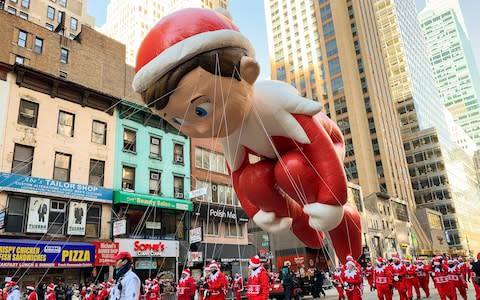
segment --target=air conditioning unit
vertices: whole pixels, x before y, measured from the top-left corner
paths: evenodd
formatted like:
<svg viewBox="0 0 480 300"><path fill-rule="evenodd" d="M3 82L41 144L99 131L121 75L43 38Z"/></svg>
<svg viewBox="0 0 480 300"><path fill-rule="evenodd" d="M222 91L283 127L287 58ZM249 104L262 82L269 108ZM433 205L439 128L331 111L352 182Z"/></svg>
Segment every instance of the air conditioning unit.
<svg viewBox="0 0 480 300"><path fill-rule="evenodd" d="M158 180L159 178L159 173L151 173L150 177L151 177L152 180Z"/></svg>
<svg viewBox="0 0 480 300"><path fill-rule="evenodd" d="M175 193L175 198L183 198L184 197L183 193Z"/></svg>
<svg viewBox="0 0 480 300"><path fill-rule="evenodd" d="M176 157L175 158L175 162L182 163L183 163L183 157L179 156L178 156Z"/></svg>

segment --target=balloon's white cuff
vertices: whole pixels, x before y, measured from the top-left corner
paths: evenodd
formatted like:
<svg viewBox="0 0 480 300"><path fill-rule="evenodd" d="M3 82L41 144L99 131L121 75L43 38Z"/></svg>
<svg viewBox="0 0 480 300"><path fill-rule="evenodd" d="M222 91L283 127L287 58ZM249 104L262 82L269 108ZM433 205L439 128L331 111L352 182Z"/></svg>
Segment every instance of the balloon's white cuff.
<svg viewBox="0 0 480 300"><path fill-rule="evenodd" d="M289 217L276 217L275 212L267 212L260 209L253 217L253 221L262 229L268 232L273 233L278 233L286 231L290 229L293 219Z"/></svg>
<svg viewBox="0 0 480 300"><path fill-rule="evenodd" d="M344 214L344 210L343 206L322 204L320 203L313 203L304 205L303 209L305 213L309 216L309 225L314 229L321 231L327 232L337 227L341 222Z"/></svg>

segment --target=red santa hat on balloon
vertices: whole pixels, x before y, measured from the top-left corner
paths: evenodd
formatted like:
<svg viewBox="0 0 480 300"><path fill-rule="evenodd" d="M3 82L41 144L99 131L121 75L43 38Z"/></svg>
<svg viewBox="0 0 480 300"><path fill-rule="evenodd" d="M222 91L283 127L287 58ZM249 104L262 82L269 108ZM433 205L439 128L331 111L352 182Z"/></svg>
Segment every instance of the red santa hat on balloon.
<svg viewBox="0 0 480 300"><path fill-rule="evenodd" d="M260 259L258 255L256 255L251 258L250 258L249 262L249 266L253 268L258 268L261 264Z"/></svg>
<svg viewBox="0 0 480 300"><path fill-rule="evenodd" d="M237 47L245 49L249 57L254 57L254 49L249 41L223 12L200 8L187 8L175 12L161 19L151 30L144 39L139 48L136 61L135 75L132 86L136 92L141 93L168 72L177 66L201 53L217 49L229 47Z"/></svg>

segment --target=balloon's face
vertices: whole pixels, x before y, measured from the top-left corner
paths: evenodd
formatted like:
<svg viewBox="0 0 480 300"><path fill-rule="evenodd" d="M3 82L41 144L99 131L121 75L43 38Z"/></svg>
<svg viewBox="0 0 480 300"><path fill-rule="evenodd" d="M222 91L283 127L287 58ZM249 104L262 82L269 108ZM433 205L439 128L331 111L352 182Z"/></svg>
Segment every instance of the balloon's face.
<svg viewBox="0 0 480 300"><path fill-rule="evenodd" d="M252 105L252 86L244 80L240 81L233 78L217 76L210 73L199 67L197 67L183 77L180 81L176 90L170 96L169 101L167 106L161 110L157 110L153 107L153 111L182 132L190 137L199 138L224 137L231 134L241 127L246 116L250 112Z"/></svg>

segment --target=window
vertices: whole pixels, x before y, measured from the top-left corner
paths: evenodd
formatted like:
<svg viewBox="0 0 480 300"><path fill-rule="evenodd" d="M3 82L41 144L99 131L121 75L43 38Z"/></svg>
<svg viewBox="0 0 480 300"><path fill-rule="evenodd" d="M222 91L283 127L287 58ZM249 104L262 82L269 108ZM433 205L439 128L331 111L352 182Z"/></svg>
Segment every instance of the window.
<svg viewBox="0 0 480 300"><path fill-rule="evenodd" d="M38 54L41 54L43 50L43 39L36 37L35 39L34 52Z"/></svg>
<svg viewBox="0 0 480 300"><path fill-rule="evenodd" d="M107 124L104 122L93 120L92 127L92 131L91 142L98 144L105 145L106 145L106 132Z"/></svg>
<svg viewBox="0 0 480 300"><path fill-rule="evenodd" d="M68 62L69 50L64 48L61 48L61 52L60 61L65 64L69 63Z"/></svg>
<svg viewBox="0 0 480 300"><path fill-rule="evenodd" d="M224 174L228 174L225 158L224 158L223 154L209 151L205 149L199 148L195 148L195 167L207 170Z"/></svg>
<svg viewBox="0 0 480 300"><path fill-rule="evenodd" d="M72 137L74 136L74 127L75 115L64 111L60 111L59 114L57 133L58 134L65 136Z"/></svg>
<svg viewBox="0 0 480 300"><path fill-rule="evenodd" d="M57 16L57 22L60 24L65 25L64 20L65 13L64 12L59 10Z"/></svg>
<svg viewBox="0 0 480 300"><path fill-rule="evenodd" d="M16 15L16 9L12 7L8 6L7 11L9 14Z"/></svg>
<svg viewBox="0 0 480 300"><path fill-rule="evenodd" d="M174 197L177 198L184 198L183 190L184 190L184 177L174 176Z"/></svg>
<svg viewBox="0 0 480 300"><path fill-rule="evenodd" d="M24 64L24 62L25 58L22 56L16 55L15 59L15 63L20 64Z"/></svg>
<svg viewBox="0 0 480 300"><path fill-rule="evenodd" d="M325 21L331 18L332 16L331 9L330 5L326 5L320 9L321 20L324 21Z"/></svg>
<svg viewBox="0 0 480 300"><path fill-rule="evenodd" d="M89 178L89 185L99 186L103 186L104 184L104 176L105 162L100 160L90 159Z"/></svg>
<svg viewBox="0 0 480 300"><path fill-rule="evenodd" d="M174 163L179 164L183 164L184 160L183 159L183 145L181 144L175 143L174 146Z"/></svg>
<svg viewBox="0 0 480 300"><path fill-rule="evenodd" d="M17 122L18 124L34 128L36 128L37 123L38 111L39 105L36 103L22 99L20 101L19 113Z"/></svg>
<svg viewBox="0 0 480 300"><path fill-rule="evenodd" d="M61 153L57 151L55 155L54 170L53 180L69 181L70 179L71 158L70 154Z"/></svg>
<svg viewBox="0 0 480 300"><path fill-rule="evenodd" d="M53 25L48 23L46 23L45 26L48 30L53 31L54 29Z"/></svg>
<svg viewBox="0 0 480 300"><path fill-rule="evenodd" d="M66 7L67 5L67 0L60 0L58 1L59 3L62 7Z"/></svg>
<svg viewBox="0 0 480 300"><path fill-rule="evenodd" d="M136 132L132 130L126 129L124 129L123 147L123 151L126 151L135 153L136 151Z"/></svg>
<svg viewBox="0 0 480 300"><path fill-rule="evenodd" d="M122 175L122 189L125 190L130 191L134 191L135 187L135 167L123 166Z"/></svg>
<svg viewBox="0 0 480 300"><path fill-rule="evenodd" d="M72 17L71 16L70 23L70 28L75 31L77 30L78 24L78 20L76 18Z"/></svg>
<svg viewBox="0 0 480 300"><path fill-rule="evenodd" d="M336 40L334 39L326 43L326 52L328 57L332 56L336 54L337 54L337 47Z"/></svg>
<svg viewBox="0 0 480 300"><path fill-rule="evenodd" d="M333 95L335 95L339 93L339 92L343 90L343 81L342 77L339 77L332 80L331 79L332 91Z"/></svg>
<svg viewBox="0 0 480 300"><path fill-rule="evenodd" d="M47 11L47 18L51 20L54 20L55 18L55 8L54 8L50 6L48 6Z"/></svg>
<svg viewBox="0 0 480 300"><path fill-rule="evenodd" d="M18 144L15 144L11 173L19 174L22 175L31 176L32 167L34 151L34 147L27 146Z"/></svg>
<svg viewBox="0 0 480 300"><path fill-rule="evenodd" d="M101 206L99 205L90 205L87 210L86 223L85 237L87 237L96 238L100 236L101 222Z"/></svg>
<svg viewBox="0 0 480 300"><path fill-rule="evenodd" d="M328 22L323 25L323 30L324 38L327 39L332 36L334 35L335 31L334 32L334 27L332 22Z"/></svg>
<svg viewBox="0 0 480 300"><path fill-rule="evenodd" d="M159 195L161 190L161 173L158 171L150 171L149 191L149 193L155 195Z"/></svg>
<svg viewBox="0 0 480 300"><path fill-rule="evenodd" d="M329 70L330 77L331 76L333 76L341 72L340 63L339 65L339 60L340 59L336 58L331 60L328 62Z"/></svg>
<svg viewBox="0 0 480 300"><path fill-rule="evenodd" d="M243 224L239 224L234 222L228 222L226 228L226 235L230 237L239 237L243 236Z"/></svg>
<svg viewBox="0 0 480 300"><path fill-rule="evenodd" d="M8 200L7 221L5 228L5 231L10 232L23 232L24 221L27 199L26 197L10 196Z"/></svg>
<svg viewBox="0 0 480 300"><path fill-rule="evenodd" d="M30 0L22 0L21 5L21 6L25 8L29 8L30 4Z"/></svg>
<svg viewBox="0 0 480 300"><path fill-rule="evenodd" d="M150 157L153 158L157 159L161 159L161 140L160 138L151 136L150 139Z"/></svg>
<svg viewBox="0 0 480 300"><path fill-rule="evenodd" d="M21 18L25 20L28 20L29 16L27 13L20 11L19 16Z"/></svg>
<svg viewBox="0 0 480 300"><path fill-rule="evenodd" d="M63 235L65 231L65 225L66 207L66 203L64 202L57 201L51 200L50 205L51 205L49 215L49 221L48 232L49 234L58 235Z"/></svg>
<svg viewBox="0 0 480 300"><path fill-rule="evenodd" d="M218 236L219 234L219 227L220 223L219 222L211 221L213 220L208 220L206 223L206 227L204 224L203 228L206 228L206 234L209 235L213 235Z"/></svg>
<svg viewBox="0 0 480 300"><path fill-rule="evenodd" d="M20 30L19 29L18 40L17 42L18 46L22 47L26 47L27 36L27 32Z"/></svg>

